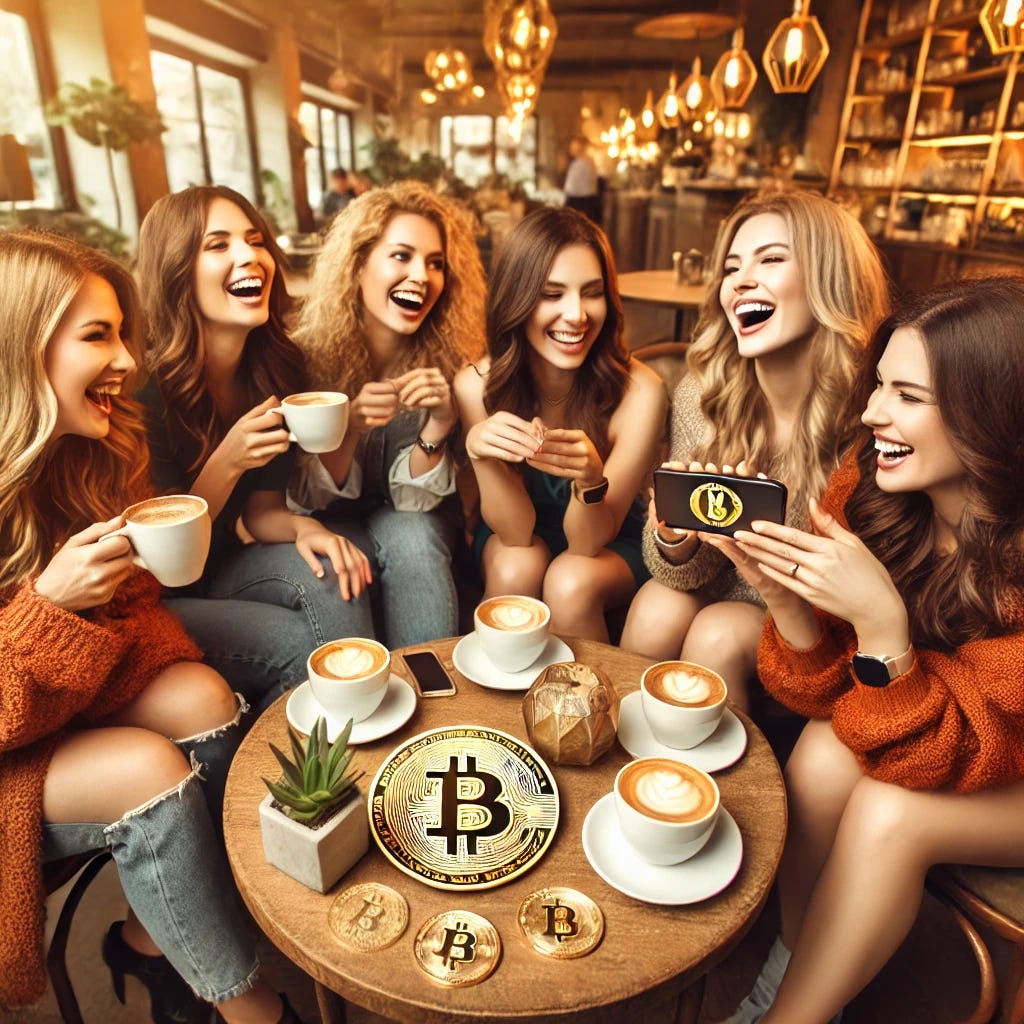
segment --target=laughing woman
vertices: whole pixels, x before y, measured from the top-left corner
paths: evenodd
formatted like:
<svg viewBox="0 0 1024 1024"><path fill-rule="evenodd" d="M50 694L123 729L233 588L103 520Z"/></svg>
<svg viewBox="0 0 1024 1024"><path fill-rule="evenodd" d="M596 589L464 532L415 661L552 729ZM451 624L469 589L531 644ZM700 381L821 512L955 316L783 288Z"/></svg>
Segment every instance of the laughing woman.
<svg viewBox="0 0 1024 1024"><path fill-rule="evenodd" d="M463 369L455 384L466 434L466 446L480 487L482 519L474 544L481 559L487 596L516 592L541 597L550 605L553 630L607 642L606 611L626 605L646 575L639 546L644 510L637 496L651 470L667 411L663 385L655 373L629 356L622 339L623 319L612 255L605 234L577 210L550 207L534 211L517 224L504 242L490 284L487 309L489 357Z"/></svg>
<svg viewBox="0 0 1024 1024"><path fill-rule="evenodd" d="M317 262L295 337L308 359L310 380L315 387L345 392L352 398L349 430L337 451L303 458L292 497L327 525L355 540L370 557L381 588L384 637L392 648L454 635L458 630L458 610L451 564L456 521L449 496L455 494L456 468L452 450L458 419L450 388L454 373L483 349L484 278L476 244L464 212L420 183L404 182L371 191L351 202L333 222Z"/></svg>
<svg viewBox="0 0 1024 1024"><path fill-rule="evenodd" d="M714 540L765 598L769 613L757 664L765 685L777 698L810 719L787 765L789 832L779 875L783 930L757 983L732 1020L818 1024L829 1020L880 970L908 933L920 908L926 872L936 862L1024 867L1024 457L1024 429L1019 413L1024 377L1020 324L1024 309L1024 279L992 278L953 284L902 308L878 329L860 392L866 435L810 510L813 533L762 522L728 540Z"/></svg>
<svg viewBox="0 0 1024 1024"><path fill-rule="evenodd" d="M122 1002L125 973L136 976L150 992L152 1019L159 1024L206 1024L214 1001L226 1022L296 1022L298 1018L258 976L255 946L212 824L200 777L189 760L202 762L208 786L223 778L239 738L239 703L223 679L198 661L200 654L174 617L160 607L158 582L133 566L131 548L125 538L100 539L124 523L120 510L150 494L144 433L137 406L121 393L133 376L138 357L138 302L129 272L99 252L53 236L16 231L0 235L0 356L9 378L0 392L0 719L0 1008L21 1006L40 998L45 987L41 863L109 846L130 910L126 921L113 924L103 941L103 956Z"/></svg>
<svg viewBox="0 0 1024 1024"><path fill-rule="evenodd" d="M200 584L168 601L214 666L250 700L265 701L280 684L291 685L305 677L307 654L325 641L346 635L373 636L366 586L371 578L367 560L355 546L310 518L290 514L284 497L294 458L280 415L272 411L280 399L303 388L303 356L283 330L287 299L278 249L261 217L244 197L223 186L194 187L159 199L147 216L140 231L139 270L147 331L146 364L151 376L140 397L147 410L153 481L160 493L191 492L207 499L214 524L210 558ZM236 527L240 520L257 543L242 544Z"/></svg>

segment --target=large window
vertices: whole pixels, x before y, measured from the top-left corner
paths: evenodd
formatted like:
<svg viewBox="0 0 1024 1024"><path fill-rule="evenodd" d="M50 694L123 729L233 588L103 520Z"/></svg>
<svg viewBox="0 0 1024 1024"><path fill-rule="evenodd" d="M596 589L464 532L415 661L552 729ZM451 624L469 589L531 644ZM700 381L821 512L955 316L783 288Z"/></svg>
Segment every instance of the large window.
<svg viewBox="0 0 1024 1024"><path fill-rule="evenodd" d="M316 210L320 208L323 196L328 186L330 171L337 167L341 167L348 171L354 169L351 117L348 113L308 100L301 103L299 117L304 137L310 145L305 151L305 164L308 199L311 207Z"/></svg>
<svg viewBox="0 0 1024 1024"><path fill-rule="evenodd" d="M523 128L521 139L517 144L508 133L509 121L505 116L493 117L486 115L454 115L441 117L440 126L440 146L442 158L456 176L471 186L476 187L482 184L494 173L507 177L508 183L522 185L528 193L533 191L536 177L536 118L528 119Z"/></svg>
<svg viewBox="0 0 1024 1024"><path fill-rule="evenodd" d="M150 52L158 107L168 130L163 137L169 184L173 192L195 184L226 184L256 203L257 194L247 106L243 81L239 76L184 57L154 49Z"/></svg>
<svg viewBox="0 0 1024 1024"><path fill-rule="evenodd" d="M0 140L0 157L5 165L0 170L0 200L14 200L48 208L60 206L60 193L50 134L44 119L40 84L28 22L20 15L0 10L0 136L10 136Z"/></svg>

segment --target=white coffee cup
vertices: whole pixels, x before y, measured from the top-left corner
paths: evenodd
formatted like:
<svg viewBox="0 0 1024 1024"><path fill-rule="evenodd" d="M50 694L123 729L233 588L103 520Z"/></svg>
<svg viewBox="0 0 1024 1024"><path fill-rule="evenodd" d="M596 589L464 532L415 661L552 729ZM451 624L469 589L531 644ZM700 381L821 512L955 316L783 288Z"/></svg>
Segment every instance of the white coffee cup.
<svg viewBox="0 0 1024 1024"><path fill-rule="evenodd" d="M641 677L641 702L644 715L655 739L663 745L677 749L691 749L712 735L719 726L726 707L727 689L722 677L711 669L689 662L675 660L657 663L648 667Z"/></svg>
<svg viewBox="0 0 1024 1024"><path fill-rule="evenodd" d="M200 497L188 494L176 494L148 499L131 506L123 512L127 525L104 535L101 539L123 536L129 540L135 552L134 562L152 573L161 584L167 587L181 587L192 583L202 577L210 547L212 526L206 501Z"/></svg>
<svg viewBox="0 0 1024 1024"><path fill-rule="evenodd" d="M330 641L320 646L309 655L307 665L310 687L315 701L329 717L340 723L349 721L360 722L370 717L383 701L390 676L391 660L390 652L383 644L367 638L353 637Z"/></svg>
<svg viewBox="0 0 1024 1024"><path fill-rule="evenodd" d="M338 392L313 391L295 394L284 398L279 406L269 411L279 413L284 419L289 430L290 440L296 441L306 452L319 453L334 451L340 446L347 428L349 416L349 402L347 394Z"/></svg>
<svg viewBox="0 0 1024 1024"><path fill-rule="evenodd" d="M640 857L651 864L666 865L680 863L696 855L710 839L720 811L720 793L713 778L698 768L667 758L642 758L628 763L617 774L614 786L614 803L619 824L624 838Z"/></svg>
<svg viewBox="0 0 1024 1024"><path fill-rule="evenodd" d="M512 673L526 669L538 659L548 640L550 620L550 610L544 602L532 597L517 595L501 595L486 599L477 606L474 613L475 631L482 651L499 671Z"/></svg>

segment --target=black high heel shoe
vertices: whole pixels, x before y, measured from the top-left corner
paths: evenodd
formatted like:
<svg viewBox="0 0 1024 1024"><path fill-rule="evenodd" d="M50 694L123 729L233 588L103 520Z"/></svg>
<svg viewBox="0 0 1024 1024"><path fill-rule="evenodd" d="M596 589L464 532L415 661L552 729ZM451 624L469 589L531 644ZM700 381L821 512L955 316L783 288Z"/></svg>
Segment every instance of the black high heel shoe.
<svg viewBox="0 0 1024 1024"><path fill-rule="evenodd" d="M148 990L150 997L150 1012L154 1024L210 1024L215 1019L213 1006L197 997L164 956L146 956L129 947L122 938L121 930L124 922L119 921L112 924L104 938L102 946L103 959L110 971L114 992L120 1002L125 1004L124 975L129 974L137 978Z"/></svg>

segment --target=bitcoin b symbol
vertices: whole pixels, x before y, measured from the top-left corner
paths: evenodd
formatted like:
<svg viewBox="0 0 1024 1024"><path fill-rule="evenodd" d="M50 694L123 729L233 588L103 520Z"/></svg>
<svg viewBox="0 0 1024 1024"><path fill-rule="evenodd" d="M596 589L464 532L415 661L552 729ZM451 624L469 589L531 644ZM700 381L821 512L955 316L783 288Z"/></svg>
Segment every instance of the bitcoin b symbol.
<svg viewBox="0 0 1024 1024"><path fill-rule="evenodd" d="M349 923L351 927L359 928L368 932L376 930L380 924L380 920L385 914L379 895L373 894L368 898L363 897L363 905L350 919Z"/></svg>
<svg viewBox="0 0 1024 1024"><path fill-rule="evenodd" d="M547 903L542 905L546 913L546 926L544 934L555 937L559 943L578 934L579 928L576 922L576 912L572 907L562 904L556 899L553 904Z"/></svg>
<svg viewBox="0 0 1024 1024"><path fill-rule="evenodd" d="M510 824L511 814L507 806L498 799L502 793L502 781L496 776L486 771L478 771L476 757L471 754L466 754L466 771L459 770L459 757L454 755L449 758L449 768L444 771L426 771L426 777L441 778L440 825L426 829L426 835L445 837L446 853L453 856L457 853L459 836L465 836L468 855L477 855L477 837L493 837L501 834Z"/></svg>
<svg viewBox="0 0 1024 1024"><path fill-rule="evenodd" d="M453 970L457 964L473 962L475 958L476 936L469 931L465 923L457 921L455 930L447 926L444 931L444 938L437 955L446 965L449 970Z"/></svg>

